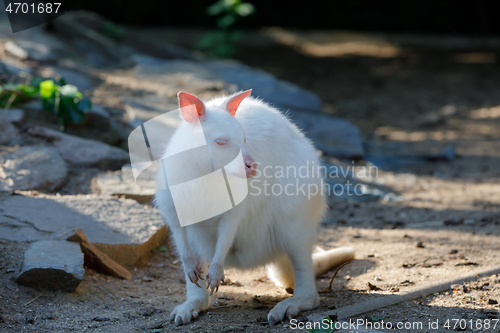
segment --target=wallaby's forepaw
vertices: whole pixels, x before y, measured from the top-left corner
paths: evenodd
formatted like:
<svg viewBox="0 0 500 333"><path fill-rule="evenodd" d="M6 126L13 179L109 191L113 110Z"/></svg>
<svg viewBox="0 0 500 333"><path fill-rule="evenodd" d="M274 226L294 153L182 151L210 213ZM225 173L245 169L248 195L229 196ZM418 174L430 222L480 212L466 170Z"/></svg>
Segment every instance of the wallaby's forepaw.
<svg viewBox="0 0 500 333"><path fill-rule="evenodd" d="M194 306L189 302L186 302L176 307L172 312L170 318L171 321L174 321L177 326L178 326L190 323L192 319L194 319L198 317L198 312Z"/></svg>
<svg viewBox="0 0 500 333"><path fill-rule="evenodd" d="M211 292L210 295L214 294L213 293L218 291L219 287L224 280L224 273L223 269L220 265L214 264L209 267L206 277L207 287L208 290L210 288Z"/></svg>
<svg viewBox="0 0 500 333"><path fill-rule="evenodd" d="M275 306L269 313L267 318L270 325L270 327L282 321L286 318L290 320L296 317L301 311L308 310L312 309L318 306L319 302L319 298L317 296L305 297L303 296L299 297L295 296L282 301Z"/></svg>
<svg viewBox="0 0 500 333"><path fill-rule="evenodd" d="M201 266L198 261L194 258L190 258L188 259L183 261L185 272L190 281L197 286L201 288L202 287L198 284L198 280L203 280L202 274L203 274Z"/></svg>

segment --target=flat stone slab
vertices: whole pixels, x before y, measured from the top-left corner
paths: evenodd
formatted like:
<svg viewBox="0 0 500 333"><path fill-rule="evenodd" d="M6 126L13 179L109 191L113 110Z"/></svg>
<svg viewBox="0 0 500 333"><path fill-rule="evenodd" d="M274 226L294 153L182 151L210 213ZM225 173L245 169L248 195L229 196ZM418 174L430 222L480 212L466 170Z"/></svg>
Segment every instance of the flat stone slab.
<svg viewBox="0 0 500 333"><path fill-rule="evenodd" d="M343 158L360 158L364 155L363 140L360 131L358 127L343 119L319 114L300 112L294 112L289 115L295 124L304 131L307 137L313 139L315 146L327 155Z"/></svg>
<svg viewBox="0 0 500 333"><path fill-rule="evenodd" d="M158 210L146 207L130 199L119 199L95 195L48 196L35 198L9 194L0 192L0 238L16 241L25 241L48 240L53 239L57 234L69 229L78 228L82 230L90 242L116 262L125 266L132 266L160 245L167 233L166 226Z"/></svg>
<svg viewBox="0 0 500 333"><path fill-rule="evenodd" d="M30 73L32 70L32 68L23 64L18 60L11 61L13 60L11 59L3 59L0 63L0 73L10 75L16 76L21 74L22 73ZM22 66L17 66L20 65Z"/></svg>
<svg viewBox="0 0 500 333"><path fill-rule="evenodd" d="M165 60L162 65L154 64L141 64L135 67L135 77L165 84L188 88L190 92L195 93L200 90L214 90L213 86L221 88L230 84L234 85L240 90L253 89L252 95L281 108L285 111L290 108L296 110L320 112L321 100L314 94L286 81L280 80L265 71L247 66L236 61L214 61L198 62L186 60Z"/></svg>
<svg viewBox="0 0 500 333"><path fill-rule="evenodd" d="M21 190L36 190L53 191L61 187L67 179L68 169L67 164L61 156L56 148L43 146L26 146L18 148L15 152L8 152L0 155L0 190L6 191Z"/></svg>
<svg viewBox="0 0 500 333"><path fill-rule="evenodd" d="M82 280L85 272L83 265L84 260L84 256L80 248L79 244L66 241L39 241L31 244L25 252L21 271L16 281L17 283L34 288L38 290L43 290L72 292L78 287Z"/></svg>
<svg viewBox="0 0 500 333"><path fill-rule="evenodd" d="M123 101L129 122L130 126L136 127L151 119L165 114L178 108L177 100L170 100L157 95L155 96L150 96L142 98L124 97ZM180 118L172 113L172 121L175 121L176 116L178 121Z"/></svg>
<svg viewBox="0 0 500 333"><path fill-rule="evenodd" d="M85 166L93 166L102 168L117 169L126 163L130 161L128 152L120 148L111 146L105 143L96 140L86 139L71 135L47 128L36 126L30 130L30 134L47 138L51 138L54 145L59 151L63 158L67 161L73 164Z"/></svg>
<svg viewBox="0 0 500 333"><path fill-rule="evenodd" d="M303 89L289 82L278 79L272 75L260 69L253 68L236 61L211 61L209 62L203 62L202 66L212 72L220 76L226 82L236 84L240 90L253 89L252 95L272 104L285 111L289 109L296 110L320 112L321 102L319 98L313 93Z"/></svg>
<svg viewBox="0 0 500 333"><path fill-rule="evenodd" d="M90 78L76 71L67 68L59 67L47 67L42 70L40 74L44 77L59 77L64 79L67 84L73 85L77 87L79 91L84 92L92 89L92 83Z"/></svg>
<svg viewBox="0 0 500 333"><path fill-rule="evenodd" d="M24 119L25 115L25 113L23 109L15 108L11 109L10 108L7 112L7 120L11 122L12 123L17 124L21 123Z"/></svg>
<svg viewBox="0 0 500 333"><path fill-rule="evenodd" d="M22 60L51 61L57 60L61 55L67 52L65 45L55 37L47 34L34 32L30 35L16 36L15 40L10 40L4 43L4 47L7 52Z"/></svg>
<svg viewBox="0 0 500 333"><path fill-rule="evenodd" d="M200 90L210 90L207 82L224 82L229 91L240 90L252 89L252 96L259 98L278 108L283 112L288 114L297 125L314 141L315 145L327 155L343 158L360 158L364 152L362 141L362 137L358 128L346 120L321 114L321 100L314 94L286 81L280 80L265 71L247 66L236 61L203 61L197 62L186 60L165 60L161 65L157 62L151 64L143 63L136 66L134 74L137 78L167 85L179 90L185 90L195 94ZM131 126L137 126L161 114L176 109L176 105L169 105L170 108L163 108L147 101L152 97L124 99Z"/></svg>
<svg viewBox="0 0 500 333"><path fill-rule="evenodd" d="M209 69L204 67L201 62L185 60L166 60L161 65L153 64L140 64L135 67L134 72L135 77L160 84L176 87L177 90L189 90L195 94L207 91L218 91L227 88L231 91L236 91L236 87L230 88L228 83L225 82L222 77L213 72Z"/></svg>
<svg viewBox="0 0 500 333"><path fill-rule="evenodd" d="M131 165L127 163L120 171L104 174L97 177L96 184L100 191L100 195L108 195L123 196L127 198L133 199L141 203L149 203L153 200L156 190L156 186L155 182L156 176L156 170L151 170L154 168L148 168L141 173L141 186L137 185L133 176Z"/></svg>
<svg viewBox="0 0 500 333"><path fill-rule="evenodd" d="M20 138L18 130L15 127L9 120L0 113L0 145L12 145L16 144L19 140Z"/></svg>

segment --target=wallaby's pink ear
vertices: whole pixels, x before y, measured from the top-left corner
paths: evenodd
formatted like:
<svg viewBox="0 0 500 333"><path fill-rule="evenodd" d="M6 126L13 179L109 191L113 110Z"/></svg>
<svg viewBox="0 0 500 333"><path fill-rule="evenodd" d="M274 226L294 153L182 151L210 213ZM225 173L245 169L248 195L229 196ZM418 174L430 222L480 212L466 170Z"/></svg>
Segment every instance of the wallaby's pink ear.
<svg viewBox="0 0 500 333"><path fill-rule="evenodd" d="M239 106L243 99L250 95L253 89L249 89L236 95L232 97L226 102L226 106L227 110L231 115L235 116L237 110Z"/></svg>
<svg viewBox="0 0 500 333"><path fill-rule="evenodd" d="M196 96L185 92L178 92L178 99L179 105L181 112L181 114L184 120L191 123L195 123L201 116L205 114L205 106L202 100Z"/></svg>

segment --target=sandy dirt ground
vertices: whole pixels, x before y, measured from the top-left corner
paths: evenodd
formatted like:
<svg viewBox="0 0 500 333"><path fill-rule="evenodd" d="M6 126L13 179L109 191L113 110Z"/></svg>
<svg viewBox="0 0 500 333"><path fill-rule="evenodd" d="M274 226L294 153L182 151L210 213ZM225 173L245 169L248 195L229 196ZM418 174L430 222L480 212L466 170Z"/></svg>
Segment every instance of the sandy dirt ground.
<svg viewBox="0 0 500 333"><path fill-rule="evenodd" d="M401 294L410 289L500 266L500 95L498 91L500 80L499 54L490 51L474 50L463 51L445 50L435 51L391 45L392 49L337 44L322 36L306 43L300 38L278 38L264 49L257 44L243 45L235 57L250 65L259 67L317 93L324 103L323 111L349 120L360 127L369 151L388 151L413 156L441 150L452 145L458 157L451 161L434 161L395 169L379 168L375 176L358 180L399 195L400 200L361 202L336 198L330 200L330 211L318 234L321 247L355 246L357 259L341 269L333 283L333 292L321 294L321 306L298 317L303 322L309 314L334 314L336 309L378 297ZM176 327L168 321L170 311L185 298L180 264L167 240L164 244L169 251L153 253L147 261L132 270L133 280L122 281L87 270L83 282L75 293L39 292L14 283L26 244L0 241L0 332L292 332L291 323L284 323L270 328L266 321L267 312L279 301L290 296L267 279L264 268L243 272L229 270L226 275L231 281L220 289L213 307L188 326ZM401 329L378 329L383 332L425 332L466 331L500 332L500 275L479 276L475 281L453 286L447 291L353 317L375 325L386 322L407 324ZM90 182L99 170L83 170L77 180L62 190L66 193L91 191ZM121 107L113 97L125 92L116 87L104 85L95 93L100 103L113 108ZM325 290L334 274L330 272L316 279L318 290ZM363 161L339 161L346 166L364 167ZM102 91L110 92L107 105Z"/></svg>

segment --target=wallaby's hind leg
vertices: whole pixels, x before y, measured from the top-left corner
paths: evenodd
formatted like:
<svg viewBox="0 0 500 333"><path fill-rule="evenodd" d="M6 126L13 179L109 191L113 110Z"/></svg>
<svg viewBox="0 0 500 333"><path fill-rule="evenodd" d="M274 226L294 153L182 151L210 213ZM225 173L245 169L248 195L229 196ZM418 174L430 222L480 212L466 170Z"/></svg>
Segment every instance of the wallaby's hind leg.
<svg viewBox="0 0 500 333"><path fill-rule="evenodd" d="M170 320L175 321L176 325L181 325L189 323L193 319L197 318L199 312L203 311L209 308L211 304L211 298L209 294L209 290L207 288L207 283L203 280L198 280L199 287L190 281L190 277L186 274L186 301L174 309L171 314ZM202 272L207 272L207 268L208 266L206 262L201 262Z"/></svg>
<svg viewBox="0 0 500 333"><path fill-rule="evenodd" d="M284 254L274 261L266 266L267 275L276 285L285 289L286 289L290 294L294 287L294 272L293 267L288 255Z"/></svg>
<svg viewBox="0 0 500 333"><path fill-rule="evenodd" d="M319 305L319 298L316 289L314 276L313 263L310 249L304 248L305 244L302 248L298 246L291 249L288 252L289 259L292 265L295 279L294 284L294 296L284 300L277 304L268 314L268 320L271 326L281 321L286 317L289 319L296 317L301 311L308 310L315 308Z"/></svg>

